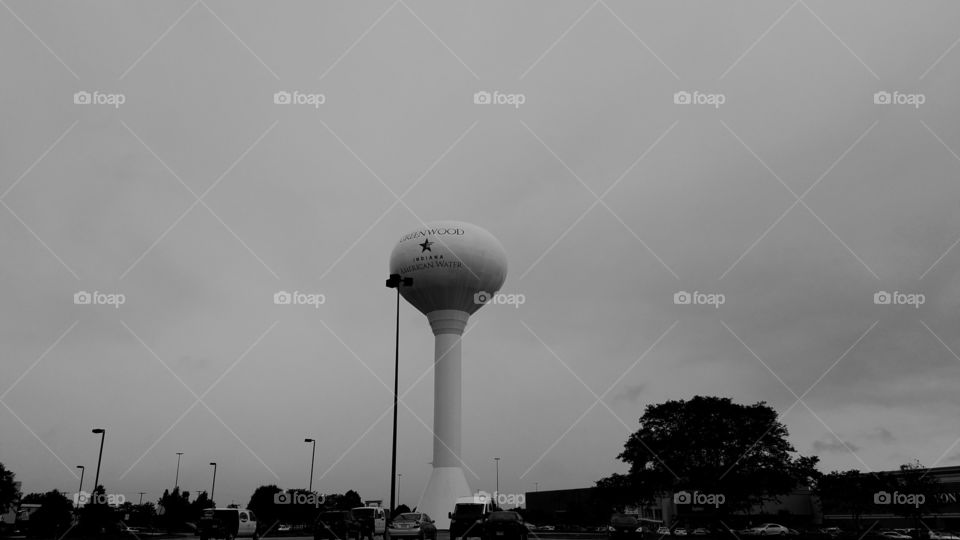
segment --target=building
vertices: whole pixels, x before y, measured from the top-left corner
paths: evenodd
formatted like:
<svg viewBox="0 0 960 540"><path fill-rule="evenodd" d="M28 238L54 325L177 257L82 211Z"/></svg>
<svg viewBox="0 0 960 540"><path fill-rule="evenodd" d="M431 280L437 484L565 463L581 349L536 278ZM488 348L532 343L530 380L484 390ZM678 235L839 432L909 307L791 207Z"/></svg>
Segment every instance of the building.
<svg viewBox="0 0 960 540"><path fill-rule="evenodd" d="M614 511L634 514L641 518L664 522L667 526L681 525L689 527L713 525L716 520L715 507L683 502L683 497L675 499L674 494L661 498L657 504L618 507L596 487L526 493L526 516L529 521L538 524L596 526L607 522ZM824 526L838 526L845 529L853 528L857 520L854 516L834 508L823 508L820 500L809 487L801 487L775 501L756 506L748 512L736 514L727 525L735 529L772 521L793 528L810 528ZM960 531L960 466L928 468L920 473L936 480L934 491L922 508L923 521L929 528ZM888 503L889 499L910 494L878 493L851 493L850 497L858 497L868 510L859 516L861 526L873 526L881 528L918 527L915 518L896 513L896 507ZM904 475L900 470L875 473L896 479Z"/></svg>
<svg viewBox="0 0 960 540"><path fill-rule="evenodd" d="M937 530L941 529L955 531L960 530L960 466L930 468L921 471L924 476L932 477L938 484L930 495L930 500L917 501L924 510L918 511L927 527ZM918 527L915 518L896 513L891 499L899 496L908 497L915 494L878 492L858 495L867 502L868 511L864 512L859 516L862 523L868 526L876 522L876 527L885 528ZM855 521L855 517L828 507L823 509L823 521L828 524L843 527L851 527ZM904 475L900 470L877 474L887 474L896 477Z"/></svg>
<svg viewBox="0 0 960 540"><path fill-rule="evenodd" d="M615 504L604 496L603 491L594 487L573 489L529 492L525 493L525 519L538 525L583 526L589 527L602 525L607 523L614 508ZM659 505L633 505L617 510L649 519L663 520L663 508Z"/></svg>

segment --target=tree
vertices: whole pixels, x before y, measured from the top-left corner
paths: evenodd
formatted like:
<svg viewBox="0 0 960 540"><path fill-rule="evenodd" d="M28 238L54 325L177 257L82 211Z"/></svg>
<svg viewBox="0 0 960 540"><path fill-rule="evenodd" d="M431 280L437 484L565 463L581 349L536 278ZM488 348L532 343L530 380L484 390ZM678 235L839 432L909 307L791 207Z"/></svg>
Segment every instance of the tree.
<svg viewBox="0 0 960 540"><path fill-rule="evenodd" d="M363 506L363 501L357 492L353 490L349 490L345 493L344 493L340 500L340 504L339 509L345 510L361 506Z"/></svg>
<svg viewBox="0 0 960 540"><path fill-rule="evenodd" d="M30 517L28 523L28 534L32 537L54 537L58 538L66 533L71 526L72 520L72 502L65 496L57 490L53 490L44 494L30 494L38 496L30 498L41 505Z"/></svg>
<svg viewBox="0 0 960 540"><path fill-rule="evenodd" d="M680 492L716 497L702 506L718 516L740 511L747 511L755 505L776 500L801 485L810 485L819 475L815 468L818 458L799 456L787 440L788 432L775 411L763 402L747 405L734 403L730 398L696 396L687 401L675 400L648 406L640 420L640 428L630 435L618 459L630 465L628 474L615 474L596 482L603 492L617 496L623 503L650 503L658 498Z"/></svg>
<svg viewBox="0 0 960 540"><path fill-rule="evenodd" d="M927 469L917 461L900 465L900 473L896 475L896 482L893 487L895 491L887 495L888 499L896 496L895 500L887 501L894 513L913 520L916 528L923 530L922 520L925 515L936 514L941 503L939 498L941 489L939 480L932 475L927 474Z"/></svg>
<svg viewBox="0 0 960 540"><path fill-rule="evenodd" d="M856 469L845 471L833 471L818 478L815 484L814 491L818 498L825 514L849 514L857 530L862 530L861 517L864 513L875 513L875 498L876 494L894 489L895 479L884 474L862 473Z"/></svg>
<svg viewBox="0 0 960 540"><path fill-rule="evenodd" d="M393 513L390 519L394 519L401 514L406 513L410 513L411 509L405 504L400 504L395 508Z"/></svg>
<svg viewBox="0 0 960 540"><path fill-rule="evenodd" d="M114 511L107 503L106 490L102 484L96 486L89 501L84 504L80 512L80 519L81 529L86 532L100 532L111 526L115 520Z"/></svg>
<svg viewBox="0 0 960 540"><path fill-rule="evenodd" d="M257 487L252 495L247 506L257 517L259 522L263 525L264 529L269 529L279 522L280 517L278 513L275 501L276 494L281 493L282 489L275 485L266 485Z"/></svg>
<svg viewBox="0 0 960 540"><path fill-rule="evenodd" d="M189 491L180 492L179 488L176 486L172 492L165 490L158 504L162 509L161 524L170 532L174 532L183 528L189 515Z"/></svg>
<svg viewBox="0 0 960 540"><path fill-rule="evenodd" d="M275 508L279 519L286 523L307 524L313 524L320 509L317 499L310 497L310 492L305 489L298 488L286 490L286 503L279 505Z"/></svg>
<svg viewBox="0 0 960 540"><path fill-rule="evenodd" d="M11 471L7 469L0 462L0 515L8 512L19 500L21 495L19 487L15 481L15 474Z"/></svg>
<svg viewBox="0 0 960 540"><path fill-rule="evenodd" d="M188 521L197 522L202 516L204 510L208 508L214 508L215 504L209 497L206 491L202 491L195 500L190 503L187 511L186 520Z"/></svg>
<svg viewBox="0 0 960 540"><path fill-rule="evenodd" d="M119 520L121 524L129 526L148 527L156 516L156 510L154 504L150 502L146 502L141 504L135 504L130 501L126 501L116 510L119 515Z"/></svg>

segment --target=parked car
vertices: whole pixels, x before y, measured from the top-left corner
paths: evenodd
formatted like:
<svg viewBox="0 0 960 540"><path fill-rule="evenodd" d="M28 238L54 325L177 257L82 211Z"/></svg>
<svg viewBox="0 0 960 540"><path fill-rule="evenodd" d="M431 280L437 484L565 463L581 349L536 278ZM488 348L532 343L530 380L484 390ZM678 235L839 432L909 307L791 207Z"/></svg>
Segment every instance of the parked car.
<svg viewBox="0 0 960 540"><path fill-rule="evenodd" d="M929 540L960 540L960 536L958 536L946 531L935 531L931 530L929 533Z"/></svg>
<svg viewBox="0 0 960 540"><path fill-rule="evenodd" d="M385 539L386 529L386 514L384 508L375 506L364 506L354 508L350 510L350 514L357 525L359 530L357 540L361 540L368 537L372 540L377 536Z"/></svg>
<svg viewBox="0 0 960 540"><path fill-rule="evenodd" d="M681 527L677 527L673 529L672 534L676 536L685 536L687 535L687 531L685 528Z"/></svg>
<svg viewBox="0 0 960 540"><path fill-rule="evenodd" d="M772 535L776 535L785 536L789 534L789 529L785 526L773 523L767 523L750 529L751 533L750 534L765 536Z"/></svg>
<svg viewBox="0 0 960 540"><path fill-rule="evenodd" d="M541 527L537 530L544 531L555 531L555 527L551 525L545 525Z"/></svg>
<svg viewBox="0 0 960 540"><path fill-rule="evenodd" d="M691 535L696 536L706 536L710 534L708 530L705 528L695 528L691 533Z"/></svg>
<svg viewBox="0 0 960 540"><path fill-rule="evenodd" d="M231 508L207 508L203 513L198 526L198 535L201 540L206 540L210 538L229 540L236 538L246 537L258 539L257 525L256 518L253 512L247 509Z"/></svg>
<svg viewBox="0 0 960 540"><path fill-rule="evenodd" d="M826 527L820 529L820 533L833 537L839 536L842 532L839 527Z"/></svg>
<svg viewBox="0 0 960 540"><path fill-rule="evenodd" d="M878 537L889 540L912 540L911 536L895 530L886 530L878 532Z"/></svg>
<svg viewBox="0 0 960 540"><path fill-rule="evenodd" d="M626 539L639 537L638 533L642 533L639 521L636 517L624 514L616 513L611 516L607 529L608 537L612 539L615 538Z"/></svg>
<svg viewBox="0 0 960 540"><path fill-rule="evenodd" d="M360 528L359 524L348 511L326 511L319 514L314 524L314 540L322 540L327 539L336 540L347 539L359 536L360 532Z"/></svg>
<svg viewBox="0 0 960 540"><path fill-rule="evenodd" d="M437 534L437 529L432 519L425 513L412 512L410 513L403 513L396 517L387 527L387 538L404 537L414 537L420 540L436 540Z"/></svg>
<svg viewBox="0 0 960 540"><path fill-rule="evenodd" d="M523 520L519 513L512 511L492 511L484 521L482 527L482 538L485 540L527 540L528 536L528 531L524 524Z"/></svg>
<svg viewBox="0 0 960 540"><path fill-rule="evenodd" d="M669 535L670 533L670 529L665 526L661 526L657 529L656 534L662 536Z"/></svg>

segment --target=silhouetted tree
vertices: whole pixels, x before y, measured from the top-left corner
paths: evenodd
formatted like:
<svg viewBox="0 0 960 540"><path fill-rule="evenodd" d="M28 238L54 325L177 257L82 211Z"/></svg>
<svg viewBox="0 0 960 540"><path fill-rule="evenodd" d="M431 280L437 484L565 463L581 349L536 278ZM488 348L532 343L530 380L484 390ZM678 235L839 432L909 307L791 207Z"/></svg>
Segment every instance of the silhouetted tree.
<svg viewBox="0 0 960 540"><path fill-rule="evenodd" d="M31 492L21 498L20 504L42 504L44 497L45 493L41 493Z"/></svg>
<svg viewBox="0 0 960 540"><path fill-rule="evenodd" d="M12 509L19 500L21 496L20 490L15 481L15 474L11 471L7 469L0 462L0 514L5 513Z"/></svg>
<svg viewBox="0 0 960 540"><path fill-rule="evenodd" d="M129 501L127 501L117 509L118 518L123 524L131 526L144 527L149 526L153 521L156 516L156 509L153 503L149 502L139 504L135 504Z"/></svg>
<svg viewBox="0 0 960 540"><path fill-rule="evenodd" d="M363 501L357 492L353 490L349 490L345 493L344 493L340 500L340 509L349 509L361 506L363 506Z"/></svg>
<svg viewBox="0 0 960 540"><path fill-rule="evenodd" d="M196 499L189 504L186 517L186 521L195 522L199 521L205 509L215 507L215 503L210 498L205 490L198 495Z"/></svg>
<svg viewBox="0 0 960 540"><path fill-rule="evenodd" d="M401 514L406 513L410 513L411 509L405 504L399 504L395 509L392 515L391 514L391 519L394 519Z"/></svg>
<svg viewBox="0 0 960 540"><path fill-rule="evenodd" d="M277 515L282 522L292 524L312 524L315 520L316 516L320 509L316 504L310 504L305 501L320 500L309 497L310 493L306 489L297 489L288 489L286 492L285 504L279 504L276 508Z"/></svg>
<svg viewBox="0 0 960 540"><path fill-rule="evenodd" d="M849 514L857 531L862 529L861 518L863 514L875 513L876 509L874 497L876 493L892 490L895 482L892 478L882 474L868 473L862 473L857 470L833 471L818 478L814 487L814 492L819 498L824 514Z"/></svg>
<svg viewBox="0 0 960 540"><path fill-rule="evenodd" d="M65 534L72 525L72 513L73 507L71 501L56 489L44 494L30 498L42 506L32 514L28 522L28 535L32 537L59 537Z"/></svg>
<svg viewBox="0 0 960 540"><path fill-rule="evenodd" d="M937 514L942 504L938 497L941 491L940 482L935 476L927 474L927 469L917 461L900 465L900 473L896 475L895 488L898 500L891 500L891 510L897 514L913 520L916 528L925 530L922 521L924 516Z"/></svg>
<svg viewBox="0 0 960 540"><path fill-rule="evenodd" d="M597 485L607 491L632 498L623 502L651 503L657 498L681 491L723 495L726 501L713 512L716 518L732 512L747 510L754 505L775 500L802 485L809 485L819 474L815 468L818 457L795 456L795 449L787 440L788 432L775 411L763 402L748 405L734 404L730 398L696 396L689 400L673 400L647 407L640 421L640 428L629 437L618 459L630 465L628 474L616 474L598 481Z"/></svg>
<svg viewBox="0 0 960 540"><path fill-rule="evenodd" d="M107 503L106 491L103 485L97 485L90 497L90 500L86 502L80 510L80 515L79 522L81 530L88 533L98 533L103 531L112 526L115 520L114 511Z"/></svg>
<svg viewBox="0 0 960 540"><path fill-rule="evenodd" d="M258 519L258 524L265 530L273 528L279 521L280 518L275 501L275 495L283 491L277 485L265 485L257 487L252 495L247 506L248 509L252 510Z"/></svg>
<svg viewBox="0 0 960 540"><path fill-rule="evenodd" d="M189 491L180 492L179 488L176 486L172 492L165 490L157 505L162 509L160 519L161 525L170 532L174 532L183 529L188 518L190 502L189 497Z"/></svg>

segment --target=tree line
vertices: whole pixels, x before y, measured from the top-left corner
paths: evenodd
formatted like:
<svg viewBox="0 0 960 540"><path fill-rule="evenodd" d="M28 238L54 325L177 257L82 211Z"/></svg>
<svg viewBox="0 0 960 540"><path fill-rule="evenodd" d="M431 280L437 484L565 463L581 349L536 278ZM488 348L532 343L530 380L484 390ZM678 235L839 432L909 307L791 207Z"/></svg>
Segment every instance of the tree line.
<svg viewBox="0 0 960 540"><path fill-rule="evenodd" d="M78 505L66 494L56 490L43 493L22 494L16 482L14 473L0 463L0 514L16 511L24 505L40 505L26 520L22 520L16 525L31 538L52 538L77 537L118 532L127 527L150 529L172 533L193 532L205 509L216 506L205 491L191 500L190 491L166 490L158 500L134 504L130 500L118 505L109 505L104 485L98 485L87 504ZM342 494L316 495L312 498L317 504L288 504L284 500L305 501L310 493L303 489L283 490L275 484L257 487L246 506L258 517L258 526L266 533L281 523L311 526L320 512L330 510L345 510L364 505L360 495L353 489ZM401 505L396 511L410 511L406 506ZM286 498L277 498L277 494L286 494ZM0 529L0 535L12 531Z"/></svg>
<svg viewBox="0 0 960 540"><path fill-rule="evenodd" d="M697 515L706 523L742 523L766 503L782 502L782 498L801 489L808 489L817 497L822 513L849 516L857 529L865 529L861 516L873 513L893 514L912 519L920 529L923 517L937 514L944 504L940 482L918 462L902 465L898 471L882 473L851 470L824 473L818 470L819 457L800 455L788 440L789 433L776 411L764 402L745 405L724 397L696 396L688 400L673 400L647 406L639 422L640 428L628 437L618 459L630 467L626 473L616 473L595 482L600 494L598 507L607 511L631 505L658 505L663 497L675 497L675 503L697 505L702 509Z"/></svg>

